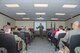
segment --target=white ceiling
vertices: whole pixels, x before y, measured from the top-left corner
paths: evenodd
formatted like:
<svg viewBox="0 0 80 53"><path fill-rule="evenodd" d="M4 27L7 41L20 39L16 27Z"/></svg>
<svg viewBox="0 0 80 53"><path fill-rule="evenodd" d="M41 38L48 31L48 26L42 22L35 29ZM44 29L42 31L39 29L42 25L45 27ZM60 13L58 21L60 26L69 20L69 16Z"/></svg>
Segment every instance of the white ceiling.
<svg viewBox="0 0 80 53"><path fill-rule="evenodd" d="M45 12L46 14L47 15L42 15L42 17L46 20L51 20L51 18L58 18L60 20L65 20L74 16L78 14L80 14L80 0L0 0L0 12L1 12L17 20L18 19L26 18L30 18L32 20L37 20L38 17L39 19L39 15L35 15L36 12ZM65 8L61 7L65 4L70 4L79 5L75 8L69 9L67 8ZM36 8L35 9L34 4L48 4L48 7L46 8ZM18 4L21 6L17 8L9 8L4 5L7 4L15 4L13 3ZM25 15L17 15L15 14L20 12L23 12L27 14ZM55 15L55 13L64 13L67 15Z"/></svg>

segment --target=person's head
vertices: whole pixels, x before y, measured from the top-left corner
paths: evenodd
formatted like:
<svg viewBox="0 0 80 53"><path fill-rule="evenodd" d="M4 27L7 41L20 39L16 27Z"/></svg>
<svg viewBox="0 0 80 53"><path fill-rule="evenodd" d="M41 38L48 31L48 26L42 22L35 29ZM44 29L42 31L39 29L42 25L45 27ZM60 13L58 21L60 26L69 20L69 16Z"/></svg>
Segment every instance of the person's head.
<svg viewBox="0 0 80 53"><path fill-rule="evenodd" d="M41 22L40 25L42 25Z"/></svg>
<svg viewBox="0 0 80 53"><path fill-rule="evenodd" d="M25 26L21 26L22 30L24 27Z"/></svg>
<svg viewBox="0 0 80 53"><path fill-rule="evenodd" d="M18 30L17 26L14 26L14 30Z"/></svg>
<svg viewBox="0 0 80 53"><path fill-rule="evenodd" d="M63 26L61 24L59 27L59 30L63 30Z"/></svg>
<svg viewBox="0 0 80 53"><path fill-rule="evenodd" d="M67 31L68 27L67 26L62 30Z"/></svg>
<svg viewBox="0 0 80 53"><path fill-rule="evenodd" d="M10 25L12 24L8 22L7 21L7 25L11 26Z"/></svg>
<svg viewBox="0 0 80 53"><path fill-rule="evenodd" d="M26 26L25 25L25 30L29 30L30 29Z"/></svg>
<svg viewBox="0 0 80 53"><path fill-rule="evenodd" d="M73 30L78 29L80 28L80 22L79 21L75 21L72 25Z"/></svg>
<svg viewBox="0 0 80 53"><path fill-rule="evenodd" d="M9 25L6 25L4 26L3 27L5 33L10 33L11 31L11 27Z"/></svg>

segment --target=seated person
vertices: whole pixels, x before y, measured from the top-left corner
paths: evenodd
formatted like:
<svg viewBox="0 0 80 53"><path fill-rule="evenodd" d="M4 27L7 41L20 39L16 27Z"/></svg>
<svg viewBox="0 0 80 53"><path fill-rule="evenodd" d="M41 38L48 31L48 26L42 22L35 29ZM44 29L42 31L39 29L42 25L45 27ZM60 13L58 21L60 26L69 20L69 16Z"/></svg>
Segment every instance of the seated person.
<svg viewBox="0 0 80 53"><path fill-rule="evenodd" d="M67 31L65 32L72 30L70 28L66 27L65 27L64 31Z"/></svg>
<svg viewBox="0 0 80 53"><path fill-rule="evenodd" d="M16 35L14 35L16 41L22 41L22 51L25 51L26 49L26 44L23 39L22 39ZM2 28L4 28L4 32L7 34L11 34L12 30L11 32L11 27L10 27L7 25L6 25ZM13 35L13 34L12 33L12 35Z"/></svg>
<svg viewBox="0 0 80 53"><path fill-rule="evenodd" d="M29 32L30 36L34 35L33 34L29 29L26 25L24 29L25 29L25 32Z"/></svg>
<svg viewBox="0 0 80 53"><path fill-rule="evenodd" d="M71 36L78 34L80 34L80 22L79 21L75 21L72 26L73 30L67 32L66 36L63 38L62 39L59 44L60 49L63 49L64 48L64 44L61 42L63 41L67 43L69 46L70 42Z"/></svg>
<svg viewBox="0 0 80 53"><path fill-rule="evenodd" d="M51 39L51 46L53 42L53 44L54 44L57 49L57 46L56 41L57 41L54 37L54 36L58 30L59 29L55 29L51 34L50 41Z"/></svg>
<svg viewBox="0 0 80 53"><path fill-rule="evenodd" d="M15 26L13 32L19 32L17 26Z"/></svg>
<svg viewBox="0 0 80 53"><path fill-rule="evenodd" d="M11 34L11 27L9 25L5 25L4 27L3 25L3 29L5 33L10 34Z"/></svg>
<svg viewBox="0 0 80 53"><path fill-rule="evenodd" d="M49 33L47 34L48 36L48 40L51 36L51 32L52 34L53 29L47 32Z"/></svg>
<svg viewBox="0 0 80 53"><path fill-rule="evenodd" d="M57 31L60 31L57 29L56 28L53 32L52 30L51 37L55 37L53 36L55 35Z"/></svg>
<svg viewBox="0 0 80 53"><path fill-rule="evenodd" d="M26 44L23 39L22 39L16 35L13 36L15 36L15 40L18 41L22 41L22 52L26 51Z"/></svg>
<svg viewBox="0 0 80 53"><path fill-rule="evenodd" d="M67 32L63 30L63 26L60 25L59 27L59 31L56 32L55 37L57 39L58 39L58 35L61 33L65 33Z"/></svg>

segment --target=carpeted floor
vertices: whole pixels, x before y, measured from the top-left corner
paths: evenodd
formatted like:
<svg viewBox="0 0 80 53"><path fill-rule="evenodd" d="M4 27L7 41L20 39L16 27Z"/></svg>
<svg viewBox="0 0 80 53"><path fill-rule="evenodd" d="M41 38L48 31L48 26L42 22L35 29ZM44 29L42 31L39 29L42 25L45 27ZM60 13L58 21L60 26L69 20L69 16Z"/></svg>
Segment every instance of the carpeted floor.
<svg viewBox="0 0 80 53"><path fill-rule="evenodd" d="M46 38L42 39L37 37L38 38L34 38L36 39L30 44L32 45L28 46L28 48L27 53L55 53L55 51L54 46L51 46L51 45L47 40Z"/></svg>

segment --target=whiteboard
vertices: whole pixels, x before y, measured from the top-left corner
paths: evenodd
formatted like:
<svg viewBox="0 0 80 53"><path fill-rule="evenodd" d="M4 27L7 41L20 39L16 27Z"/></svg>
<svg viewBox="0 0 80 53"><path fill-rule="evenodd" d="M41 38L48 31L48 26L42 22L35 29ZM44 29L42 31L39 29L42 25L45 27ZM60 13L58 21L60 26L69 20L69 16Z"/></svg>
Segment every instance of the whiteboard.
<svg viewBox="0 0 80 53"><path fill-rule="evenodd" d="M44 28L43 31L46 31L46 21L35 21L34 24L34 29L35 31L39 31L40 30L36 28L40 25L40 22L42 24Z"/></svg>

